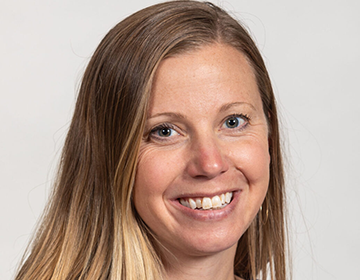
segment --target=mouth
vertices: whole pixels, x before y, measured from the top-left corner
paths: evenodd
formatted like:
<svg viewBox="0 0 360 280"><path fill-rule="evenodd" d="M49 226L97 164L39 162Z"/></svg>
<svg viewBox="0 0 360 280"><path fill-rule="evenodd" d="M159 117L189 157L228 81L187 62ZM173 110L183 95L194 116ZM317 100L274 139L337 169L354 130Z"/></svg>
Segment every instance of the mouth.
<svg viewBox="0 0 360 280"><path fill-rule="evenodd" d="M204 197L186 198L182 198L178 199L181 205L194 210L214 210L221 209L225 207L231 203L233 196L233 192L227 192L222 194L211 197Z"/></svg>

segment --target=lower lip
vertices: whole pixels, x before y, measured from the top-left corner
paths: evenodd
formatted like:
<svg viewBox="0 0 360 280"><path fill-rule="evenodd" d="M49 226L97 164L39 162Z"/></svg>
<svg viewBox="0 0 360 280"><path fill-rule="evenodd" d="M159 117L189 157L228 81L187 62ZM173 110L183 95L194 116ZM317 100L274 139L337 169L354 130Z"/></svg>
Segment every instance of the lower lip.
<svg viewBox="0 0 360 280"><path fill-rule="evenodd" d="M202 221L214 221L223 219L227 217L234 209L239 200L240 194L241 191L234 191L232 201L225 207L221 209L211 210L197 210L189 208L180 204L179 200L176 200L172 201L174 206L184 214L195 220Z"/></svg>

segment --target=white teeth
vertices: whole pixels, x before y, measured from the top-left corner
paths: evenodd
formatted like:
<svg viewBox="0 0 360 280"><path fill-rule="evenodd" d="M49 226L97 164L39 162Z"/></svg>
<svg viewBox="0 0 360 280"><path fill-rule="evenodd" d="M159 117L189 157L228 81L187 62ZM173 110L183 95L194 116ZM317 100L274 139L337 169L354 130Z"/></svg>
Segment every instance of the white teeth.
<svg viewBox="0 0 360 280"><path fill-rule="evenodd" d="M186 199L182 198L179 200L182 205L189 208L194 209L198 208L199 209L203 210L216 209L222 208L228 205L231 201L233 196L233 192L227 192L227 193L219 195L220 196L217 195L211 198L207 197L202 198L192 198Z"/></svg>
<svg viewBox="0 0 360 280"><path fill-rule="evenodd" d="M202 208L202 200L199 198L197 198L196 201L196 207L198 208Z"/></svg>
<svg viewBox="0 0 360 280"><path fill-rule="evenodd" d="M226 203L230 203L230 202L232 198L233 194L229 192L228 191L225 195L225 201Z"/></svg>
<svg viewBox="0 0 360 280"><path fill-rule="evenodd" d="M190 207L193 209L197 208L196 207L196 202L192 199L190 197L189 201Z"/></svg>
<svg viewBox="0 0 360 280"><path fill-rule="evenodd" d="M180 203L185 206L189 208L190 208L190 205L188 201L184 199L180 199Z"/></svg>
<svg viewBox="0 0 360 280"><path fill-rule="evenodd" d="M213 208L212 207L212 202L210 198L206 197L204 198L203 199L202 204L202 208L206 210L207 209Z"/></svg>
<svg viewBox="0 0 360 280"><path fill-rule="evenodd" d="M219 196L215 196L211 199L212 205L213 206L211 207L216 208L221 206L221 201Z"/></svg>

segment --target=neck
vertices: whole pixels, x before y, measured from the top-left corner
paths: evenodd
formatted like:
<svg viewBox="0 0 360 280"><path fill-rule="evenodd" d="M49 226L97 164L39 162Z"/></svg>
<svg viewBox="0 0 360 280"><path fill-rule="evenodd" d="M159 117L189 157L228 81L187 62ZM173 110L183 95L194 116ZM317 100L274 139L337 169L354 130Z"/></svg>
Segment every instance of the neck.
<svg viewBox="0 0 360 280"><path fill-rule="evenodd" d="M215 280L234 280L234 258L236 250L236 245L221 252L214 254L210 254L202 256L177 256L165 254L166 264L165 262L166 275L165 279L172 280L196 280L200 279Z"/></svg>

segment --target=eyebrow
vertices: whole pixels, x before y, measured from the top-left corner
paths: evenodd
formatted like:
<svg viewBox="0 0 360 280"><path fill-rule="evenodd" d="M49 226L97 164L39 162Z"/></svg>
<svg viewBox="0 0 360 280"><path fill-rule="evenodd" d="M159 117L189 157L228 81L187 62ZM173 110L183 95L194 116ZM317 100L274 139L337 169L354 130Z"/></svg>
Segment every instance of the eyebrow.
<svg viewBox="0 0 360 280"><path fill-rule="evenodd" d="M233 102L229 103L222 105L219 111L220 112L224 112L232 108L233 107L242 105L246 105L251 107L255 112L256 110L256 109L251 103L243 102Z"/></svg>
<svg viewBox="0 0 360 280"><path fill-rule="evenodd" d="M224 112L232 108L232 107L245 105L250 106L255 112L256 110L256 109L251 103L243 102L230 102L232 103L223 104L219 110L220 114L222 112ZM183 114L179 113L171 112L161 112L163 113L158 113L148 117L148 119L152 119L161 116L167 116L172 118L181 119L186 119L186 118Z"/></svg>
<svg viewBox="0 0 360 280"><path fill-rule="evenodd" d="M186 119L186 118L183 114L179 113L169 112L161 112L163 113L158 113L148 117L148 119L156 118L157 117L162 116L166 116L179 119Z"/></svg>

